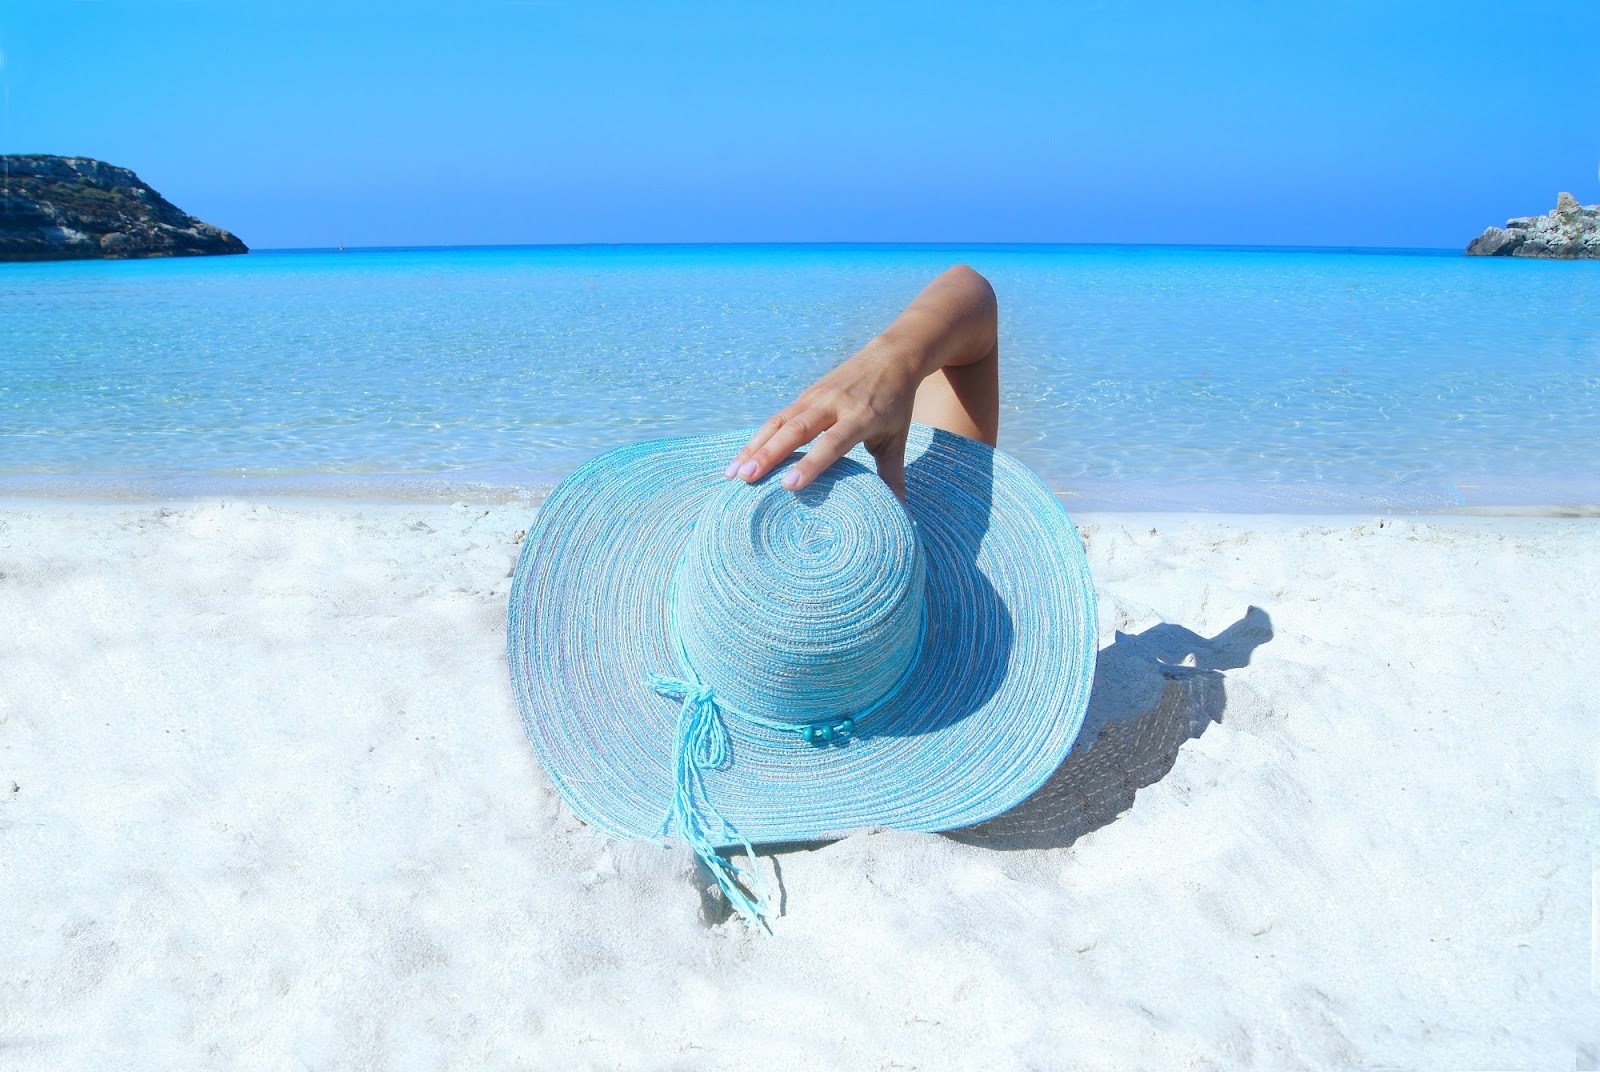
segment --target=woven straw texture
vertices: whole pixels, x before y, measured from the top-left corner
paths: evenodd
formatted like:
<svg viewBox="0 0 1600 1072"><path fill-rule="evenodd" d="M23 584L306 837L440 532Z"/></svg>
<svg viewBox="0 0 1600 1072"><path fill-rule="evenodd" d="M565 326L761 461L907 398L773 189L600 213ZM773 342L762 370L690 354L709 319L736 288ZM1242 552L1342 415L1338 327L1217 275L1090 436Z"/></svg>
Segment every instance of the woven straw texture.
<svg viewBox="0 0 1600 1072"><path fill-rule="evenodd" d="M674 739L681 705L650 687L649 674L682 676L686 659L726 703L796 723L873 706L850 738L819 745L753 719L726 717L729 762L704 774L705 795L741 836L755 843L821 839L872 826L933 831L968 826L1002 813L1038 788L1066 756L1082 722L1093 674L1096 634L1093 592L1081 544L1064 508L1033 474L1005 453L946 432L913 425L907 452L907 508L884 511L870 457L860 448L799 495L780 489L776 473L754 488L723 480L721 470L749 432L641 443L601 454L567 478L544 503L524 543L510 594L507 660L524 725L541 762L573 811L601 832L624 839L658 837L674 798ZM814 656L822 673L796 673Z"/></svg>

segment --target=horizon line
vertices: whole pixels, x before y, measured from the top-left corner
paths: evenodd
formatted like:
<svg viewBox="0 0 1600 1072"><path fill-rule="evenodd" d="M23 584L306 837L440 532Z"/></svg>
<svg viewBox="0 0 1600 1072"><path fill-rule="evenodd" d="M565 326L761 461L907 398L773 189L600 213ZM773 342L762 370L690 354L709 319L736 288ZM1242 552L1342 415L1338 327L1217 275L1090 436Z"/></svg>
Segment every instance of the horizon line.
<svg viewBox="0 0 1600 1072"><path fill-rule="evenodd" d="M997 241L805 241L769 240L761 241L558 242L363 245L359 246L272 246L250 247L250 253L410 252L538 249L557 250L681 249L738 247L769 248L949 250L1003 250L1052 248L1103 249L1199 250L1238 252L1304 252L1393 254L1439 256L1465 256L1464 247L1404 247L1341 245L1204 243Z"/></svg>

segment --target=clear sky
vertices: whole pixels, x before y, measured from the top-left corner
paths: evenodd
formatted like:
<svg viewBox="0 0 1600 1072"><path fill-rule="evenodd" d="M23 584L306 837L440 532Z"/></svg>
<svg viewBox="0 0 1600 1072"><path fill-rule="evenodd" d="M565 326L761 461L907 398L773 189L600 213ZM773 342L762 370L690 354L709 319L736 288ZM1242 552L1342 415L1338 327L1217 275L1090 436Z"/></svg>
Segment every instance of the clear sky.
<svg viewBox="0 0 1600 1072"><path fill-rule="evenodd" d="M1460 246L1487 224L1551 209L1558 189L1600 202L1600 2L1339 2L1087 3L653 2L468 0L353 4L216 0L0 0L0 151L88 155L129 167L184 209L236 232L254 247L555 242L770 241L1028 241Z"/></svg>

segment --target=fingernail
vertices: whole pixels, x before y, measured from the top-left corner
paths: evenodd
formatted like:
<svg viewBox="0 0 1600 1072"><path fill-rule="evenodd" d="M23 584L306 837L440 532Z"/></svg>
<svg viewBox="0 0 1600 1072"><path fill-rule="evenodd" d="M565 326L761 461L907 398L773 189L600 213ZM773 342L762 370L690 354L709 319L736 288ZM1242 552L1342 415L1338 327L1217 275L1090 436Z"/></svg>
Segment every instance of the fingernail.
<svg viewBox="0 0 1600 1072"><path fill-rule="evenodd" d="M790 470L783 475L781 482L783 487L789 490L794 490L798 484L800 479L800 474L794 470Z"/></svg>
<svg viewBox="0 0 1600 1072"><path fill-rule="evenodd" d="M743 466L738 469L738 475L747 479L753 477L757 470L757 465L753 460L745 462Z"/></svg>
<svg viewBox="0 0 1600 1072"><path fill-rule="evenodd" d="M736 461L730 463L725 469L723 474L725 478L732 478L738 470L738 463Z"/></svg>

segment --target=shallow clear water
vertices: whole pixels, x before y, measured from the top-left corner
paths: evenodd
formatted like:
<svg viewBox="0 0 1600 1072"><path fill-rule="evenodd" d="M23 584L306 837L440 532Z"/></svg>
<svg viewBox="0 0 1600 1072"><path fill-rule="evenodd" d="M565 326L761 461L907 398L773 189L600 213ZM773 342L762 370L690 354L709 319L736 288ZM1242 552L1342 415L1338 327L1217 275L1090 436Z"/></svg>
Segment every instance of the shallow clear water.
<svg viewBox="0 0 1600 1072"><path fill-rule="evenodd" d="M1600 502L1600 264L1505 261L1431 255L1095 247L638 247L282 253L172 261L0 265L0 489L219 484L327 490L546 484L598 451L628 441L756 424L887 323L934 273L961 260L989 276L1002 299L1003 444L1058 488L1091 505L1295 509Z"/></svg>

